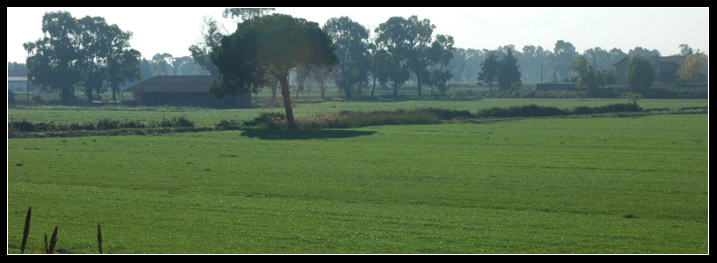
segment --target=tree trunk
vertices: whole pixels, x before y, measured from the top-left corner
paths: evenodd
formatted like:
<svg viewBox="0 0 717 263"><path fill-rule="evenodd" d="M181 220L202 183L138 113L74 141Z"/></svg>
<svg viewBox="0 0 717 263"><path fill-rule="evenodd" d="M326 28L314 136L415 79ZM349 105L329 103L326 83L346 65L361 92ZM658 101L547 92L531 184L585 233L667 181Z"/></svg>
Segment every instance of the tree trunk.
<svg viewBox="0 0 717 263"><path fill-rule="evenodd" d="M74 90L70 87L67 87L59 89L62 103L67 104L68 104L74 101L75 99Z"/></svg>
<svg viewBox="0 0 717 263"><path fill-rule="evenodd" d="M420 78L417 76L416 80L417 86L418 96L419 98L422 97L422 91L421 93L422 85Z"/></svg>
<svg viewBox="0 0 717 263"><path fill-rule="evenodd" d="M270 86L271 84L271 93L272 91L271 101L276 101L277 87L278 84L277 81L272 80Z"/></svg>
<svg viewBox="0 0 717 263"><path fill-rule="evenodd" d="M324 89L327 89L325 88L324 87L324 83L322 80L321 85L321 99L325 100L326 98L326 96L324 94Z"/></svg>
<svg viewBox="0 0 717 263"><path fill-rule="evenodd" d="M322 81L320 89L321 93L321 98L324 99L325 99L325 89L324 84Z"/></svg>
<svg viewBox="0 0 717 263"><path fill-rule="evenodd" d="M91 88L85 90L86 94L86 95L88 99L88 103L92 103L94 94L93 93L93 89Z"/></svg>
<svg viewBox="0 0 717 263"><path fill-rule="evenodd" d="M288 82L288 76L285 76L279 79L281 86L281 92L284 104L285 111L287 123L287 128L294 130L298 129L294 121L294 117L290 99L290 94Z"/></svg>

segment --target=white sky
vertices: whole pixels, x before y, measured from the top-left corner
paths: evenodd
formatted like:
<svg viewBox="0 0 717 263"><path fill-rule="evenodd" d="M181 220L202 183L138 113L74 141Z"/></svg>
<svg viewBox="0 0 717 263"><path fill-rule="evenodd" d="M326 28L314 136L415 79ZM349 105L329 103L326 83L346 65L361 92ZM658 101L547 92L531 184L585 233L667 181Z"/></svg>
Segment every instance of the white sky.
<svg viewBox="0 0 717 263"><path fill-rule="evenodd" d="M572 43L579 53L591 48L598 47L605 49L619 48L626 53L637 46L659 50L663 56L679 54L679 44L686 44L709 55L709 7L683 8L553 8L542 7L534 8L422 7L418 8L408 7L387 8L351 7L332 8L314 7L298 7L294 8L276 8L276 13L282 13L316 22L322 26L329 18L346 16L372 30L392 16L408 17L415 14L420 19L428 18L436 27L433 34L447 34L454 37L455 46L460 48L491 49L512 44L520 51L524 45L540 46L551 51L558 39ZM189 56L188 47L200 40L203 16L210 16L220 21L229 34L237 28L232 20L221 18L223 7L180 7L176 8L160 7L151 8L147 7L96 8L90 7L53 8L37 7L7 7L7 61L24 63L27 53L22 47L23 43L34 41L42 37L41 22L44 12L61 10L68 11L76 18L87 16L102 16L111 24L116 24L123 30L132 32L131 46L141 52L143 57L148 59L158 53L171 53L174 57Z"/></svg>

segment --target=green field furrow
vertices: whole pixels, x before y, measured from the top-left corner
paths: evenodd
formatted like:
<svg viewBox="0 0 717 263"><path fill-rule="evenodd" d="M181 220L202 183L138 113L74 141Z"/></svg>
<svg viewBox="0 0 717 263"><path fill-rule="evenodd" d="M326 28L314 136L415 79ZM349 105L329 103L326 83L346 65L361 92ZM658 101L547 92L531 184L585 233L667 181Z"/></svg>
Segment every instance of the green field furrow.
<svg viewBox="0 0 717 263"><path fill-rule="evenodd" d="M481 124L393 125L346 129L291 132L285 131L219 131L179 133L151 136L99 136L8 140L8 253L19 253L25 214L30 205L34 211L29 246L37 254L43 245L42 234L59 225L59 247L71 253L97 253L96 227L102 223L105 253L127 254L385 254L563 254L708 254L708 114L684 115L657 115L634 118L548 118L509 120Z"/></svg>

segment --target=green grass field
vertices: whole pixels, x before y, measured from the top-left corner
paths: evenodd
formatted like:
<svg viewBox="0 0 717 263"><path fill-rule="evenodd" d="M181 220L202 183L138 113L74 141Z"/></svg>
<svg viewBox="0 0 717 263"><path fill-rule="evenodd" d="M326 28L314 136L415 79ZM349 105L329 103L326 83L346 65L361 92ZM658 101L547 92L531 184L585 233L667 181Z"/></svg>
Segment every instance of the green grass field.
<svg viewBox="0 0 717 263"><path fill-rule="evenodd" d="M105 253L140 254L195 254L296 253L507 254L561 253L582 254L639 254L708 253L708 114L682 115L658 115L635 118L537 118L477 124L460 123L436 125L377 126L354 129L288 132L260 130L180 133L157 136L118 136L26 139L8 139L8 253L19 253L26 210L33 206L32 227L28 244L31 253L40 253L44 233L50 234L54 226L59 226L59 247L71 253L97 253L96 224L102 224ZM263 110L142 109L66 109L42 107L27 109L9 109L8 117L38 121L76 121L82 118L147 119L185 115L200 126L212 126L221 119L251 119ZM535 104L564 107L609 105L613 100L493 100L458 102L407 101L403 102L326 102L296 106L297 115L344 110L377 110L431 106L476 111L483 107ZM641 100L640 105L646 108L707 106L706 100Z"/></svg>

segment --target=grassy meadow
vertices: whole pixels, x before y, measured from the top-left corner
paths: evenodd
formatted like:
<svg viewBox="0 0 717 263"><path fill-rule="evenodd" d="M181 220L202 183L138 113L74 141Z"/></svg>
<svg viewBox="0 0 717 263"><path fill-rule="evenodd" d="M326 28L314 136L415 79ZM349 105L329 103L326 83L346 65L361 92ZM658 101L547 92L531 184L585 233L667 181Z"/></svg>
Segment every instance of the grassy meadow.
<svg viewBox="0 0 717 263"><path fill-rule="evenodd" d="M666 114L638 117L528 118L485 123L457 123L430 125L393 125L306 131L278 131L250 130L191 132L149 136L93 136L83 137L8 139L8 253L19 253L26 211L32 206L32 225L26 253L40 253L44 234L59 226L59 247L68 253L97 253L97 223L102 225L104 253L123 254L365 254L563 254L708 254L708 114ZM107 107L91 108L52 106L8 108L8 117L33 121L89 122L100 118L148 120L185 116L201 127L212 127L221 120L250 120L265 111L281 111L277 108L232 110L159 107ZM566 108L624 103L625 99L487 99L475 101L448 101L348 102L298 103L294 110L297 116L346 110L364 111L434 107L467 110L530 104ZM707 107L707 100L643 100L638 103L645 108Z"/></svg>

